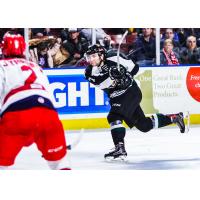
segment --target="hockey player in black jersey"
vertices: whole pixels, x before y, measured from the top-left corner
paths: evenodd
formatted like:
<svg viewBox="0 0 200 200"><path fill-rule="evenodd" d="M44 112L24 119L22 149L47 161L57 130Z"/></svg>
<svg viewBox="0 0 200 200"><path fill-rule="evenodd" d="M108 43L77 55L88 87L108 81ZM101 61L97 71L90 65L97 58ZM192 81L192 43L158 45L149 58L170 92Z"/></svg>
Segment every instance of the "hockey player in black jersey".
<svg viewBox="0 0 200 200"><path fill-rule="evenodd" d="M185 125L183 119L183 113L165 115L160 113L152 115L151 117L146 117L140 105L142 98L142 94L140 89L135 81L133 77L139 71L139 66L131 60L127 59L125 55L120 54L119 58L117 57L117 53L114 51L107 52L100 44L96 44L89 47L86 53L86 57L89 64L86 68L85 73L85 78L90 82L101 89L106 92L109 98L110 102L111 108L107 117L108 122L110 125L112 138L115 146L113 150L103 156L107 159L124 159L127 155L125 148L124 139L126 130L122 123L124 120L131 129L134 125L138 129L143 132L147 132L154 128L158 128L163 127L169 125L173 123L177 124L180 129L181 134L185 132ZM118 66L118 62L120 63Z"/></svg>

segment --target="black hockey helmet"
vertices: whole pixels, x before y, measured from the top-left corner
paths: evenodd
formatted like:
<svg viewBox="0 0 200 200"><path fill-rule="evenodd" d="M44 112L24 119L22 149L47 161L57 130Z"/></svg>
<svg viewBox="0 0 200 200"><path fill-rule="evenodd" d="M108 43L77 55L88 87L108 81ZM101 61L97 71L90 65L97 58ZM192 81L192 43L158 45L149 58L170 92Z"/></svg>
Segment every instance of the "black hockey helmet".
<svg viewBox="0 0 200 200"><path fill-rule="evenodd" d="M102 46L99 44L95 44L90 46L89 45L87 52L86 50L86 55L90 55L96 53L97 53L100 55L98 56L103 55L105 56L106 54L106 49Z"/></svg>

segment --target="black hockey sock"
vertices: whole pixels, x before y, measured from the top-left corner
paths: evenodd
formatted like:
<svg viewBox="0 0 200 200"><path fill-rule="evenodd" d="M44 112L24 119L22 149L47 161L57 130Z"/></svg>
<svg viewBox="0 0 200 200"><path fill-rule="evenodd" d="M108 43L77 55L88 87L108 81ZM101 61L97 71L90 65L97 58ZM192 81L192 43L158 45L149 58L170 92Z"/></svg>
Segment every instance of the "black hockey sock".
<svg viewBox="0 0 200 200"><path fill-rule="evenodd" d="M123 127L117 127L119 128L115 128L111 130L111 133L114 144L116 145L120 142L124 143L124 139L126 131L127 130Z"/></svg>
<svg viewBox="0 0 200 200"><path fill-rule="evenodd" d="M152 116L152 120L154 128L158 128L166 126L172 124L171 118L169 116L158 113L159 114L156 114Z"/></svg>

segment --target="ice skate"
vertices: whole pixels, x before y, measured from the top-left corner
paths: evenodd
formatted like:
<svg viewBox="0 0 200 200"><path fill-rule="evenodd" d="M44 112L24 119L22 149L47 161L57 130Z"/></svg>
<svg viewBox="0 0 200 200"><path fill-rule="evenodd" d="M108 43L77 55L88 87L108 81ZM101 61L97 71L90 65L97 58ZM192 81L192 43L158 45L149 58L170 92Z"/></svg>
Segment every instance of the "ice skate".
<svg viewBox="0 0 200 200"><path fill-rule="evenodd" d="M177 124L177 125L179 128L181 133L185 133L185 128L184 117L182 112L180 112L180 113L172 115L172 122L176 124Z"/></svg>
<svg viewBox="0 0 200 200"><path fill-rule="evenodd" d="M123 143L120 143L116 145L113 150L108 153L104 155L104 158L108 161L120 160L121 161L126 161L127 153L125 149L125 147Z"/></svg>

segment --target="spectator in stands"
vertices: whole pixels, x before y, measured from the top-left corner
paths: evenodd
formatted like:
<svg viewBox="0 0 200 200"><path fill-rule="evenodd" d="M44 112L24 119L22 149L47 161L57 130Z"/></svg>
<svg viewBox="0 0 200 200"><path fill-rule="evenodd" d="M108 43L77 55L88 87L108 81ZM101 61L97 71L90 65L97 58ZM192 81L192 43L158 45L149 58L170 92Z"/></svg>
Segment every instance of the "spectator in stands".
<svg viewBox="0 0 200 200"><path fill-rule="evenodd" d="M51 29L49 28L32 28L32 36L33 38L38 37L48 36L52 36Z"/></svg>
<svg viewBox="0 0 200 200"><path fill-rule="evenodd" d="M61 38L57 38L56 41L52 47L47 51L48 59L48 63L50 68L51 68L55 67L56 63L55 65L54 58L55 56L60 49L61 47L61 41L62 43Z"/></svg>
<svg viewBox="0 0 200 200"><path fill-rule="evenodd" d="M95 28L96 36L97 43L99 43L103 46L108 49L110 47L111 37L107 34L106 33L102 28ZM91 42L92 40L92 29L90 28L85 28L81 29L81 32L80 32L83 37L84 37L89 41Z"/></svg>
<svg viewBox="0 0 200 200"><path fill-rule="evenodd" d="M179 28L177 31L180 43L183 48L183 46L186 47L186 41L189 36L194 36L196 37L197 45L199 48L200 46L200 28Z"/></svg>
<svg viewBox="0 0 200 200"><path fill-rule="evenodd" d="M184 28L180 28L177 30L177 34L179 38L179 42L181 47L186 47L186 41L187 37L191 35L192 34L188 34L186 30L186 33Z"/></svg>
<svg viewBox="0 0 200 200"><path fill-rule="evenodd" d="M167 39L168 39L172 40L174 49L178 52L179 49L181 45L180 44L178 39L178 35L177 34L175 38L175 35L174 30L171 28L167 28L164 33L162 40L161 38L160 48L162 49L164 45L164 41Z"/></svg>
<svg viewBox="0 0 200 200"><path fill-rule="evenodd" d="M68 32L68 28L63 28L60 33L61 40L63 41L67 40L69 36Z"/></svg>
<svg viewBox="0 0 200 200"><path fill-rule="evenodd" d="M51 66L49 64L49 60L48 62L49 57L48 50L48 46L47 42L44 41L40 43L37 45L37 49L35 46L35 48L31 48L30 51L30 56L31 56L30 60L36 63L43 68L50 68Z"/></svg>
<svg viewBox="0 0 200 200"><path fill-rule="evenodd" d="M53 36L53 34L50 28L45 28L43 33L45 37L46 36Z"/></svg>
<svg viewBox="0 0 200 200"><path fill-rule="evenodd" d="M166 39L164 42L164 47L161 52L160 55L160 64L163 65L178 65L179 63L179 55L175 52L173 50L173 41L170 39Z"/></svg>
<svg viewBox="0 0 200 200"><path fill-rule="evenodd" d="M152 28L152 37L156 38L156 28Z"/></svg>
<svg viewBox="0 0 200 200"><path fill-rule="evenodd" d="M41 42L38 46L38 65L42 67L43 68L49 68L48 57L49 56L48 53L48 44L45 42Z"/></svg>
<svg viewBox="0 0 200 200"><path fill-rule="evenodd" d="M130 54L131 59L136 61L139 65L153 65L151 64L155 63L156 51L155 43L155 39L152 35L152 28L143 28L142 31L142 35L138 37L134 43L132 44L132 48Z"/></svg>
<svg viewBox="0 0 200 200"><path fill-rule="evenodd" d="M186 45L188 47L183 47L181 50L180 54L181 60L182 63L187 64L199 64L200 62L200 48L197 48L197 44L196 37L192 36L190 36L187 38Z"/></svg>
<svg viewBox="0 0 200 200"><path fill-rule="evenodd" d="M32 37L34 38L35 37L43 37L44 35L44 28L33 28L31 29L32 33Z"/></svg>
<svg viewBox="0 0 200 200"><path fill-rule="evenodd" d="M87 51L89 44L89 43L85 38L80 35L80 33L79 29L75 28L69 28L68 30L68 34L69 34L68 38L66 42L70 44L70 54L73 55L74 60L78 61L79 60L83 57L85 52Z"/></svg>
<svg viewBox="0 0 200 200"><path fill-rule="evenodd" d="M58 68L68 66L74 66L76 64L77 60L73 58L74 53L72 44L66 41L62 42L64 43L55 43L54 45L48 52L49 57L48 60L50 67L56 67Z"/></svg>

